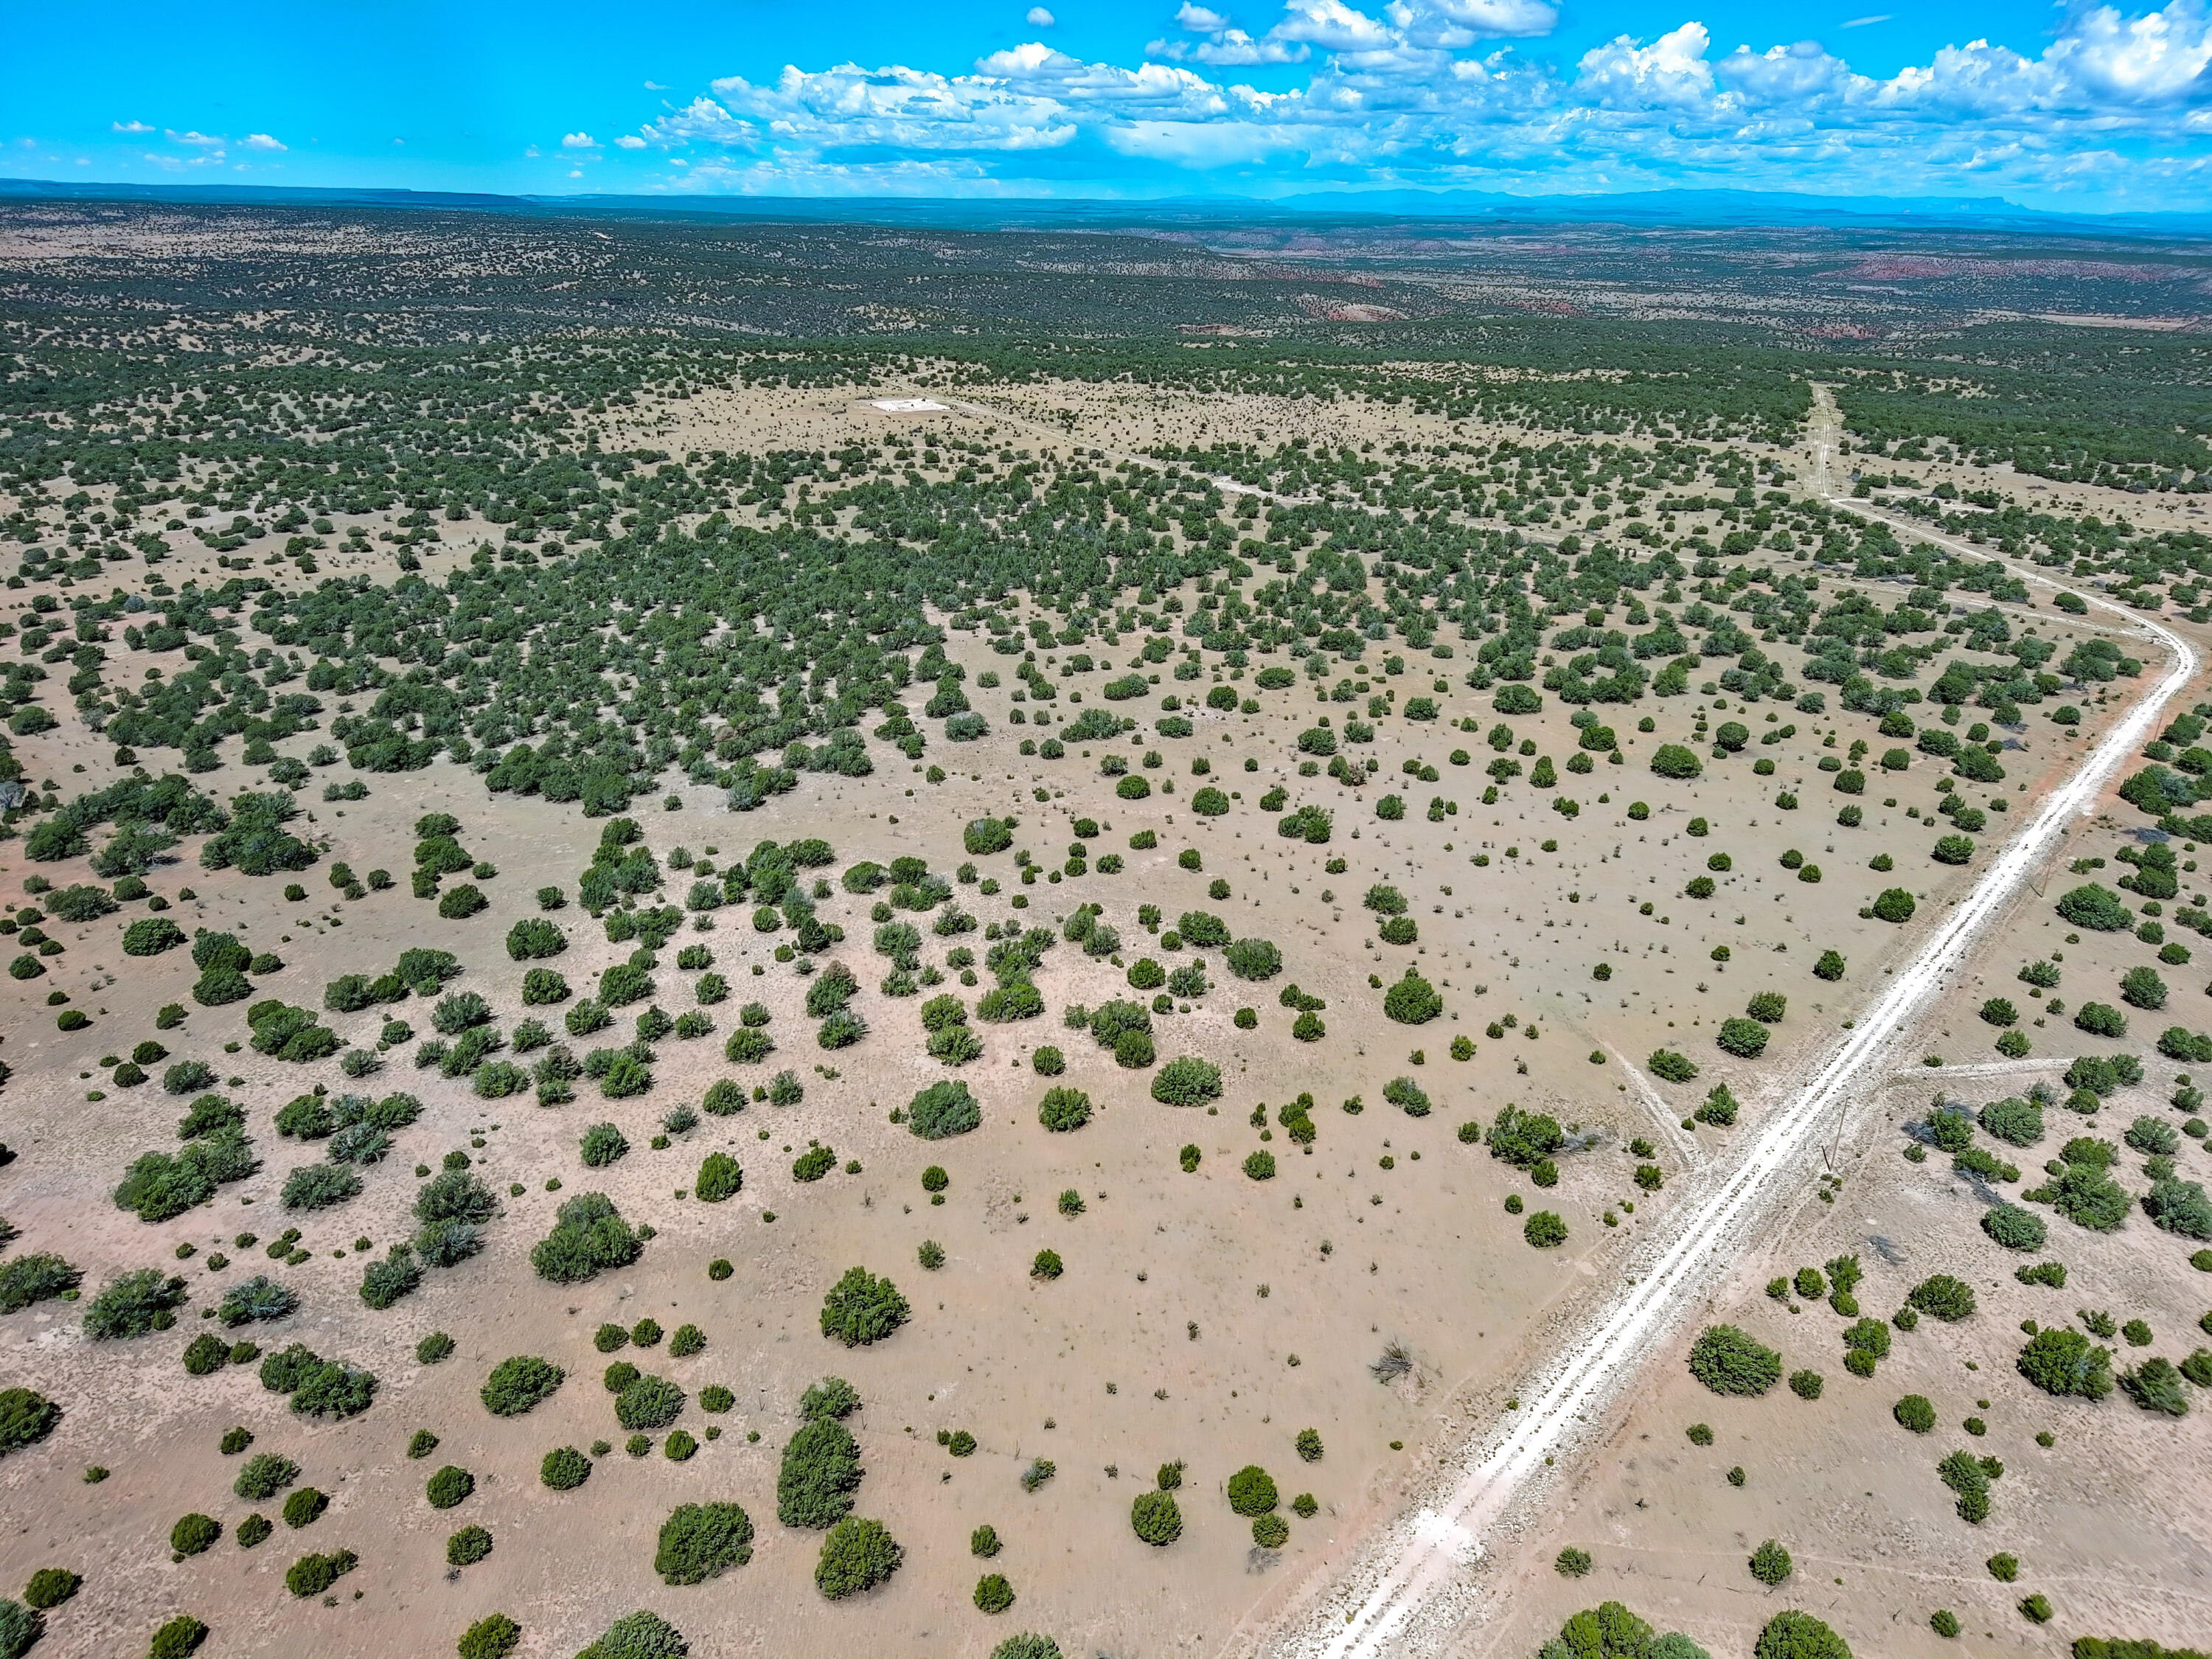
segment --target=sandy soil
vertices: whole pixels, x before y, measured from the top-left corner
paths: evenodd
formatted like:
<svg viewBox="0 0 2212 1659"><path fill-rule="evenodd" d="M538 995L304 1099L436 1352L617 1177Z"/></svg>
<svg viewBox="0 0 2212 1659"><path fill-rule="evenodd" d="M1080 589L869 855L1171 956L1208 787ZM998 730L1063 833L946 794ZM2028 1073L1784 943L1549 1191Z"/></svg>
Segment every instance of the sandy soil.
<svg viewBox="0 0 2212 1659"><path fill-rule="evenodd" d="M1647 704L1619 722L1626 764L1561 780L1572 823L1522 778L1482 808L1476 734L1379 720L1380 777L1358 793L1297 777L1297 731L1322 712L1302 686L1254 717L1196 711L1191 739L1155 739L1176 793L1125 804L1092 757L1024 759L1006 690L975 676L1003 666L969 635L969 693L993 733L927 760L961 769L929 785L921 768L872 744L879 770L866 781L809 781L760 812L682 784L683 810L637 811L652 844L732 860L761 839L830 839L840 866L912 853L949 874L982 811L1014 811L1020 843L1056 866L1077 817L1126 872L1022 887L1010 856L980 860L1005 890L961 896L986 921L1057 921L1079 902L1103 905L1125 961L1158 951L1135 916L1158 903L1170 924L1187 908L1284 949L1283 980L1250 988L1221 969L1192 1012L1158 1018L1161 1057L1215 1060L1227 1084L1217 1115L1155 1103L1058 1009L1129 993L1072 945L1039 978L1051 1009L962 1072L987 1108L972 1137L927 1146L887 1121L942 1068L923 1054L919 1000L881 997L864 903L838 893L871 1036L822 1054L803 1016L804 984L739 908L708 933L732 992L712 1038L664 1044L649 1094L543 1109L477 1099L398 1051L374 1080L420 1095L427 1110L349 1205L298 1219L311 1259L294 1268L228 1242L289 1224L274 1207L284 1174L312 1152L281 1139L269 1114L335 1066L289 1066L224 1045L243 1042L245 1006L198 1009L164 1042L238 1084L264 1164L205 1210L149 1227L106 1194L141 1151L170 1144L179 1102L103 1085L96 1060L153 1035L155 1011L189 1000L185 954L123 959L110 929L56 930L68 947L33 985L7 984L6 1139L20 1158L0 1177L13 1250L58 1249L86 1270L88 1290L182 1246L194 1297L177 1330L118 1346L88 1344L61 1303L0 1320L0 1376L47 1391L69 1415L51 1440L0 1465L0 1586L64 1563L87 1573L82 1594L54 1617L57 1650L130 1653L171 1612L216 1626L210 1654L440 1651L467 1622L495 1607L526 1626L526 1654L571 1653L617 1613L650 1605L711 1654L983 1651L1016 1626L1115 1659L1206 1651L1325 1580L1371 1529L1396 1514L1440 1451L1500 1409L1718 1137L1675 1122L1727 1080L1756 1122L1767 1079L1784 1075L1861 1007L1884 970L1973 876L1927 857L1937 767L1875 785L1863 829L1842 830L1814 765L1872 726L1863 716L1791 717L1798 735L1713 765L1704 781L1668 786L1644 764L1652 746L1685 737L1694 704ZM1507 1613L1473 1639L1501 1655L1531 1649L1565 1609L1616 1593L1721 1650L1746 1647L1765 1603L1734 1558L1771 1533L1801 1553L1795 1593L1840 1574L1861 1651L1917 1652L1937 1582L1943 1604L2028 1651L2057 1650L1972 1576L1979 1553L2064 1564L2033 1581L2067 1607L2066 1631L2133 1607L2136 1627L2185 1635L2204 1556L2183 1498L2202 1418L2154 1423L2123 1403L2039 1412L2008 1354L2021 1316L2108 1304L2179 1357L2190 1284L2140 1221L2115 1241L2053 1230L2067 1292L2028 1290L1999 1276L1965 1328L1903 1337L1873 1383L1844 1376L1815 1305L1796 1316L1758 1288L1785 1267L1858 1247L1887 1313L1903 1286L1981 1246L1972 1206L1938 1164L1905 1164L1895 1127L1933 1086L1917 1073L1869 1104L1863 1130L1831 1149L1842 1195L1747 1260L1728 1312L1831 1374L1817 1406L1778 1393L1754 1406L1707 1397L1665 1355L1601 1453L1546 1500L1543 1523L1488 1569L1512 1585ZM280 882L203 872L187 860L155 875L186 930L216 926L289 963L264 993L311 1006L343 972L380 970L410 944L456 950L505 1030L520 1018L520 969L500 947L540 884L571 891L599 828L568 809L489 796L460 769L371 779L366 801L308 807L330 842L289 904ZM898 1577L863 1603L825 1604L809 1587L815 1536L775 1520L776 1458L801 1389L826 1371L849 1377L866 1404L860 1512L884 1519L908 1549ZM736 1391L724 1434L684 1464L617 1447L577 1492L556 1494L536 1479L548 1449L620 1438L590 1334L601 1320L697 1321L704 1354L659 1360L693 1395L718 1381ZM376 1370L376 1405L335 1427L293 1419L249 1371L189 1378L176 1356L225 1284L279 1273L302 1293L301 1312L257 1340L296 1339ZM465 1149L507 1206L489 1249L383 1314L357 1301L358 1239L404 1236L416 1164ZM234 1422L331 1495L313 1528L172 1563L167 1533L192 1509L236 1524L220 1433ZM405 872L415 817L453 811L477 856L491 859L493 908L465 925L396 890L348 903L330 890L330 861ZM1540 1199L1567 1218L1570 1243L1531 1251L1506 1194L1540 1194L1454 1130L1510 1103L1547 1111L1597 1137ZM772 1009L777 1054L806 1085L800 1103L708 1121L665 1152L648 1146L659 1118L735 1073L720 1048L741 1001ZM635 1269L562 1290L526 1261L563 1196L603 1189L659 1234ZM1931 1462L1950 1448L1909 1439L1887 1406L1909 1386L1949 1420L1986 1395L1997 1513L1978 1532L1953 1519ZM670 1589L650 1572L654 1529L676 1504L742 1502L761 1531L752 1563L707 1586ZM892 1275L915 1303L895 1338L849 1352L817 1333L826 1287L856 1262ZM2047 949L2046 905L1984 952L1985 986L1928 1012L1928 1048L1955 1061L1993 1058L1973 1010L2027 951ZM1279 1557L1254 1548L1221 1495L1247 1462L1322 1506ZM562 1392L526 1419L492 1418L474 1396L510 1353L542 1353L568 1370ZM1027 1066L1038 1043L1063 1047L1099 1115L1072 1136L1048 1135L1035 1118L1044 1085ZM822 445L871 421L840 397L811 411L763 403L721 427ZM1319 1138L1299 1157L1276 1128L1282 1174L1266 1184L1237 1164L1263 1141L1246 1115L1315 1095ZM1188 1462L1181 1543L1141 1545L1126 1523L1160 1462ZM35 775L86 785L111 770L106 747L71 724L20 750ZM1418 964L1443 993L1446 1018L1419 1031L1389 1024L1370 981ZM1771 988L1790 998L1768 1056L1722 1055L1710 1029ZM359 1551L335 1607L293 1601L283 1568L304 1549ZM1019 1602L993 1621L969 1605L969 1529L985 1521ZM1257 809L1267 787L1336 809L1325 849L1291 842ZM572 906L557 966L580 988L626 953ZM1375 880L1402 888L1423 930L1417 945L1376 944L1358 896ZM2043 725L2007 755L2023 804L2077 751ZM2066 951L2069 1004L2139 957L2098 935ZM746 1166L743 1194L716 1208L684 1198L701 1158L726 1146ZM634 1149L611 1170L586 1170L576 1151L585 1125L612 1121ZM1326 999L1328 1036L1291 1041L1283 980ZM1242 798L1226 817L1187 811L1194 757ZM1575 751L1566 709L1510 720L1559 763ZM1857 916L1881 888L1903 882L1923 905L1905 929ZM485 1525L489 1559L449 1577L441 1541L455 1526ZM449 1459L477 1473L460 1509L434 1510L422 1480ZM1642 1058L1681 1048L1705 1067L1695 1085L1654 1085ZM792 1158L817 1139L860 1171L795 1184ZM1456 677L1437 690L1446 722L1499 718ZM1419 1120L1385 1105L1382 1086L1416 1078L1436 1102ZM1564 1542L1595 1553L1599 1571L1579 1584L1547 1565ZM1150 416L1101 410L1101 435L1141 447ZM43 1004L55 985L94 1013L64 1036ZM1670 1186L1642 1194L1633 1138L1650 1137ZM1708 902L1682 886L1725 850L1735 866ZM1414 1376L1390 1388L1366 1365L1393 1340ZM20 843L0 847L0 893L23 902ZM444 1364L419 1366L416 1340L434 1328L460 1346ZM664 951L657 1000L672 1013L691 992ZM1818 886L1778 866L1792 846L1825 868ZM1032 1457L1060 1474L1031 1496L1016 1477ZM356 1042L374 1041L379 1015L332 1017ZM2036 1031L2036 1054L2070 1055L2074 1034ZM199 781L228 793L258 775L238 765ZM1416 810L1398 823L1372 815L1395 787ZM935 1443L967 1428L981 1449L954 1461ZM1811 975L1820 950L1841 951L1840 984ZM1031 1281L1046 1245L1067 1261L1060 1279ZM918 1183L939 1162L951 1173L933 1208ZM2173 1068L2154 1060L2142 1103L2162 1097ZM1328 1446L1302 1464L1291 1437L1308 1425ZM441 1436L438 1455L403 1455L409 1434ZM1400 775L1419 757L1438 766L1434 787ZM916 1265L923 1237L945 1248L935 1273ZM1078 1188L1088 1206L1067 1218L1054 1199ZM1478 1050L1457 1064L1446 1049L1464 1033ZM1200 1169L1185 1175L1176 1152L1193 1142Z"/></svg>

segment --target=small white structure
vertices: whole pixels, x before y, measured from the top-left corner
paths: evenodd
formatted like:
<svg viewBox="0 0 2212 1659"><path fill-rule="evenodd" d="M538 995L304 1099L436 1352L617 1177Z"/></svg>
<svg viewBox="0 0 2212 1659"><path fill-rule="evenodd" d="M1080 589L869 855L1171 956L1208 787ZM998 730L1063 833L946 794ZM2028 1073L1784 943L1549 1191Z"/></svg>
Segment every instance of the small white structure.
<svg viewBox="0 0 2212 1659"><path fill-rule="evenodd" d="M941 412L951 412L948 405L926 398L892 398L871 400L871 406L883 412L896 414L921 414Z"/></svg>

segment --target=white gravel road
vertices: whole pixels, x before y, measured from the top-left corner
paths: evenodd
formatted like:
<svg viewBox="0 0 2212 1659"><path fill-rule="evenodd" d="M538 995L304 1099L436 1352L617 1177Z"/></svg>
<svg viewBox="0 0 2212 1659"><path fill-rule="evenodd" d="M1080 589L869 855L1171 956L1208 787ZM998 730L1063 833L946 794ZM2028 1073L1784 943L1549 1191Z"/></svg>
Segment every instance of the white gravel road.
<svg viewBox="0 0 2212 1659"><path fill-rule="evenodd" d="M1893 1064L1892 1046L1966 964L1981 933L2011 906L2021 885L2074 819L2094 810L2101 793L2152 733L2166 706L2199 669L2197 652L2179 635L2154 622L2094 601L2164 649L2169 667L1993 856L1978 884L1954 906L1848 1033L1814 1060L1741 1144L1691 1176L1692 1195L1674 1206L1631 1268L1635 1279L1559 1347L1560 1358L1519 1388L1520 1408L1462 1448L1420 1507L1383 1528L1330 1590L1302 1606L1295 1623L1262 1638L1262 1650L1305 1659L1401 1659L1448 1651L1462 1621L1480 1610L1480 1586L1468 1569L1522 1491L1582 1441L1596 1440L1602 1414L1761 1232L1810 1172L1820 1132ZM1837 429L1832 404L1823 389L1815 408L1816 487L1825 495ZM1989 550L1965 547L1911 521L1890 521L1902 533L1983 559ZM1871 517L1863 501L1835 502ZM2047 578L2022 568L2024 578L2047 587Z"/></svg>

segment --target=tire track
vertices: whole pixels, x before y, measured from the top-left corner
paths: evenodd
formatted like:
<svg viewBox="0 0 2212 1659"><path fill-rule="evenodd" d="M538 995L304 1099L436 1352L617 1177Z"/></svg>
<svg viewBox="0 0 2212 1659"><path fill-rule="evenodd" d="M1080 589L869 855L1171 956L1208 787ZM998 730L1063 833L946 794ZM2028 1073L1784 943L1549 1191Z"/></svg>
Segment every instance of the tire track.
<svg viewBox="0 0 2212 1659"><path fill-rule="evenodd" d="M2048 796L1846 1035L1820 1056L1740 1152L1693 1176L1701 1192L1670 1213L1656 1237L1627 1264L1633 1277L1559 1360L1524 1382L1511 1421L1474 1437L1451 1462L1457 1471L1427 1503L1384 1528L1356 1564L1298 1615L1299 1622L1261 1640L1264 1651L1304 1659L1394 1659L1443 1650L1479 1595L1464 1569L1484 1554L1484 1540L1533 1480L1590 1431L1646 1361L1758 1237L1802 1170L1798 1159L1854 1089L1879 1085L1895 1042L1966 962L1984 928L2006 911L2033 871L2076 817L2087 812L2199 667L2197 650L2174 631L2097 599L2092 601L2167 650L2172 665ZM1832 395L1817 387L1812 428L1818 495L1833 502L1827 478L1838 426ZM1967 556L1985 556L1949 538L1849 503L1850 509ZM2054 586L2041 573L2014 568L2026 580Z"/></svg>

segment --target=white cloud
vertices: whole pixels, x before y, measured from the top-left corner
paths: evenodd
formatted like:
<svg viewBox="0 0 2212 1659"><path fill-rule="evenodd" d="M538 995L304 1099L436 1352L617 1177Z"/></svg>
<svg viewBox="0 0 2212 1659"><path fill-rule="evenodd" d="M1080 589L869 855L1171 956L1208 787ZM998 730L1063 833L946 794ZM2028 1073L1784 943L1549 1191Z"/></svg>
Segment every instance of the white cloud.
<svg viewBox="0 0 2212 1659"><path fill-rule="evenodd" d="M646 147L646 140L635 134L626 133L619 136L615 142L617 147L631 150L641 149Z"/></svg>
<svg viewBox="0 0 2212 1659"><path fill-rule="evenodd" d="M1025 21L1030 27L1047 28L1055 27L1056 20L1053 13L1041 4L1031 7L1025 15Z"/></svg>
<svg viewBox="0 0 2212 1659"><path fill-rule="evenodd" d="M1558 8L1544 0L1427 0L1427 8L1442 17L1462 26L1479 38L1525 38L1548 34L1558 24ZM1408 13L1418 13L1419 8L1407 7Z"/></svg>
<svg viewBox="0 0 2212 1659"><path fill-rule="evenodd" d="M1062 151L1086 136L1111 153L1189 171L1264 167L1276 180L1552 191L1641 189L1681 183L1868 193L2136 192L2131 205L2212 204L2212 0L2178 0L2143 13L2078 0L2030 55L1993 39L1948 45L1885 77L1865 75L1816 40L1761 41L1718 54L1703 22L1604 41L1562 67L1505 42L1551 33L1559 19L1553 0L1268 0L1268 15L1182 0L1169 35L1148 45L1139 65L1088 61L1036 39L988 53L962 75L900 66L788 67L769 82L727 77L617 143L695 153L690 189L1034 194L1042 173L1018 159L1030 151ZM1261 89L1234 78L1240 67L1310 64L1287 90ZM1048 171L1054 188L1070 175L1065 161Z"/></svg>
<svg viewBox="0 0 2212 1659"><path fill-rule="evenodd" d="M1626 33L1585 53L1579 64L1575 87L1587 94L1589 101L1611 108L1631 109L1694 106L1709 99L1714 86L1713 72L1704 58L1711 41L1703 24L1692 21L1663 35L1647 48Z"/></svg>
<svg viewBox="0 0 2212 1659"><path fill-rule="evenodd" d="M1271 40L1255 40L1242 28L1223 28L1210 38L1195 44L1157 40L1146 47L1147 56L1178 60L1188 59L1219 68L1304 62L1311 56L1310 46Z"/></svg>
<svg viewBox="0 0 2212 1659"><path fill-rule="evenodd" d="M194 131L180 132L170 129L166 135L172 142L204 149L213 149L223 144L226 140Z"/></svg>
<svg viewBox="0 0 2212 1659"><path fill-rule="evenodd" d="M668 89L665 85L647 79L642 84L646 90L660 91Z"/></svg>
<svg viewBox="0 0 2212 1659"><path fill-rule="evenodd" d="M1285 19L1270 32L1270 39L1302 42L1334 52L1380 51L1396 44L1393 33L1382 22L1343 3L1343 0L1291 0Z"/></svg>
<svg viewBox="0 0 2212 1659"><path fill-rule="evenodd" d="M538 159L542 154L535 144L526 147L524 155L526 159Z"/></svg>
<svg viewBox="0 0 2212 1659"><path fill-rule="evenodd" d="M1857 17L1844 22L1838 27L1846 29L1852 29L1875 25L1892 21L1893 14L1881 14Z"/></svg>
<svg viewBox="0 0 2212 1659"><path fill-rule="evenodd" d="M1753 54L1744 46L1713 66L1715 76L1747 106L1757 108L1801 107L1820 101L1868 93L1875 84L1864 77L1851 75L1844 61L1828 54L1816 41L1802 41L1789 46L1776 46L1763 54Z"/></svg>
<svg viewBox="0 0 2212 1659"><path fill-rule="evenodd" d="M250 133L241 143L241 148L263 152L285 152L289 148L272 136L264 133Z"/></svg>
<svg viewBox="0 0 2212 1659"><path fill-rule="evenodd" d="M1177 26L1203 38L1196 41L1156 40L1145 49L1148 57L1174 61L1192 60L1218 68L1304 62L1311 56L1311 46L1305 42L1276 38L1256 40L1243 28L1232 26L1228 14L1184 1L1175 15Z"/></svg>
<svg viewBox="0 0 2212 1659"><path fill-rule="evenodd" d="M598 143L587 132L580 131L564 135L561 142L563 148L572 149L584 149L599 148Z"/></svg>
<svg viewBox="0 0 2212 1659"><path fill-rule="evenodd" d="M152 132L155 129L149 125L135 120L126 122L119 121L112 123L112 131L120 134L140 135Z"/></svg>
<svg viewBox="0 0 2212 1659"><path fill-rule="evenodd" d="M2085 90L2121 103L2165 101L2208 92L2206 68L2212 60L2212 23L2196 0L2174 0L2165 9L2126 21L2109 4L2077 15L2047 57Z"/></svg>

